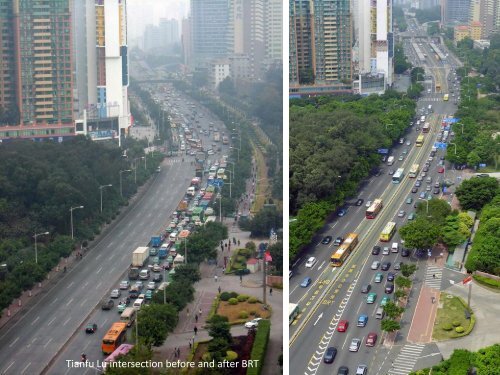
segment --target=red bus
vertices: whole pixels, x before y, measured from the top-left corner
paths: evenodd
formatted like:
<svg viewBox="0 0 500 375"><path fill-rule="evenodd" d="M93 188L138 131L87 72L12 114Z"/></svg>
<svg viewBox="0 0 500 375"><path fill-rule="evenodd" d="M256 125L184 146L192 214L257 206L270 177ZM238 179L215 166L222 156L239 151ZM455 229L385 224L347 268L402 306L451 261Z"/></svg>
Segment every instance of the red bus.
<svg viewBox="0 0 500 375"><path fill-rule="evenodd" d="M427 121L423 126L422 131L424 133L428 133L430 130L430 125Z"/></svg>
<svg viewBox="0 0 500 375"><path fill-rule="evenodd" d="M365 215L367 219L374 219L383 207L382 200L383 199L375 199L371 206L366 210L366 214Z"/></svg>

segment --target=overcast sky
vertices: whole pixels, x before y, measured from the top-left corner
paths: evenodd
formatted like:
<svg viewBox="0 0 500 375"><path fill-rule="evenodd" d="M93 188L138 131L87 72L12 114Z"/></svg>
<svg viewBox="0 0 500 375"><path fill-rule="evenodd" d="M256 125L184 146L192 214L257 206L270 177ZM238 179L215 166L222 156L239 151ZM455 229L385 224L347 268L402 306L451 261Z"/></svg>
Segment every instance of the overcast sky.
<svg viewBox="0 0 500 375"><path fill-rule="evenodd" d="M188 15L190 0L128 0L127 3L128 29L129 38L134 38L142 34L146 24L155 24L157 25L160 18L174 18L180 20Z"/></svg>

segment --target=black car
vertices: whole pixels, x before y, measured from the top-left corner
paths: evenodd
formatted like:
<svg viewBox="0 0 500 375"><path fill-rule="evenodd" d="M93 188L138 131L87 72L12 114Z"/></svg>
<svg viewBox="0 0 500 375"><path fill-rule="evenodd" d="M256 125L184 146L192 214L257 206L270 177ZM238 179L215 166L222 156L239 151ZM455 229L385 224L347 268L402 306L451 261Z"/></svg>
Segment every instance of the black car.
<svg viewBox="0 0 500 375"><path fill-rule="evenodd" d="M327 363L333 363L334 360L337 353L337 349L334 347L328 347L324 355L324 362Z"/></svg>
<svg viewBox="0 0 500 375"><path fill-rule="evenodd" d="M323 244L329 244L331 242L332 238L332 236L326 236L326 238L325 236L321 242Z"/></svg>
<svg viewBox="0 0 500 375"><path fill-rule="evenodd" d="M356 203L356 206L361 206L363 204L364 200L362 199L358 199Z"/></svg>
<svg viewBox="0 0 500 375"><path fill-rule="evenodd" d="M387 281L394 281L395 277L396 274L392 272L389 272L387 276Z"/></svg>
<svg viewBox="0 0 500 375"><path fill-rule="evenodd" d="M152 281L157 282L161 282L163 279L163 275L160 273L155 273L154 275L153 273L153 277Z"/></svg>
<svg viewBox="0 0 500 375"><path fill-rule="evenodd" d="M101 305L101 309L104 310L111 310L114 306L114 300L110 299L108 299L103 301L102 301Z"/></svg>
<svg viewBox="0 0 500 375"><path fill-rule="evenodd" d="M349 370L348 367L344 366L341 366L338 370L337 375L347 375L349 374Z"/></svg>
<svg viewBox="0 0 500 375"><path fill-rule="evenodd" d="M380 253L381 249L381 247L379 246L374 246L372 250L372 255L378 255Z"/></svg>
<svg viewBox="0 0 500 375"><path fill-rule="evenodd" d="M363 285L361 289L361 293L365 293L364 294L368 293L371 289L371 285L370 284L367 284Z"/></svg>
<svg viewBox="0 0 500 375"><path fill-rule="evenodd" d="M394 288L394 284L390 283L388 283L387 285L386 283L385 289L385 293L387 294L391 294L393 292Z"/></svg>
<svg viewBox="0 0 500 375"><path fill-rule="evenodd" d="M404 257L408 257L410 254L411 253L409 249L403 248L401 251L401 256Z"/></svg>
<svg viewBox="0 0 500 375"><path fill-rule="evenodd" d="M390 266L391 266L391 262L384 262L383 264L382 262L381 269L381 270L385 271L389 270Z"/></svg>
<svg viewBox="0 0 500 375"><path fill-rule="evenodd" d="M433 193L437 195L438 194L440 194L440 189L439 188L435 188L433 192Z"/></svg>
<svg viewBox="0 0 500 375"><path fill-rule="evenodd" d="M411 191L413 193L417 193L418 192L418 188L417 187L413 187Z"/></svg>
<svg viewBox="0 0 500 375"><path fill-rule="evenodd" d="M92 334L96 332L97 328L97 324L95 323L88 323L86 326L85 331L86 333L90 333Z"/></svg>
<svg viewBox="0 0 500 375"><path fill-rule="evenodd" d="M344 240L345 239L339 236L335 239L334 245L339 246L343 243Z"/></svg>
<svg viewBox="0 0 500 375"><path fill-rule="evenodd" d="M378 170L377 172L376 170L375 176L378 177L382 174L382 170Z"/></svg>

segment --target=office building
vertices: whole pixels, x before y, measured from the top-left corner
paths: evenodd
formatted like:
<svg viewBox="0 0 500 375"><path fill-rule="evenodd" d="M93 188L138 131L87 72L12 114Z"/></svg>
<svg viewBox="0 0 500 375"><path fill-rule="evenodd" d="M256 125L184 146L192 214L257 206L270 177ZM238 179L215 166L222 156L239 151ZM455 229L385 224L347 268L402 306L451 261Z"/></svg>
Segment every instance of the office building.
<svg viewBox="0 0 500 375"><path fill-rule="evenodd" d="M469 17L471 5L471 0L443 0L441 4L442 19L442 23L446 25L455 24L465 24L469 22Z"/></svg>
<svg viewBox="0 0 500 375"><path fill-rule="evenodd" d="M320 93L343 92L350 89L352 78L352 24L349 0L317 0L313 1L297 0L290 0L289 28L290 48L289 62L290 70L290 95L297 95L305 94L310 95L314 92Z"/></svg>
<svg viewBox="0 0 500 375"><path fill-rule="evenodd" d="M265 31L264 35L265 39L265 48L266 52L265 57L265 63L267 67L277 65L282 65L283 43L283 0L265 0L265 11L264 13L265 19L264 23Z"/></svg>
<svg viewBox="0 0 500 375"><path fill-rule="evenodd" d="M77 133L88 134L94 139L107 139L126 134L131 123L128 95L129 76L127 34L127 16L125 0L82 0L74 4L80 3L84 10L74 14L75 24L84 25L76 28L76 41L86 41L80 44L76 56L76 72L78 110Z"/></svg>
<svg viewBox="0 0 500 375"><path fill-rule="evenodd" d="M34 139L47 138L57 139L74 134L73 113L73 87L72 30L70 4L69 0L55 0L25 1L13 0L0 2L0 61L2 78L0 85L0 106L11 114L0 122L3 126L0 130L0 139L19 138L30 138Z"/></svg>
<svg viewBox="0 0 500 375"><path fill-rule="evenodd" d="M168 48L175 44L180 43L179 28L179 22L175 19L171 19L161 18L158 27L160 31L160 35L162 36L162 40L161 45Z"/></svg>

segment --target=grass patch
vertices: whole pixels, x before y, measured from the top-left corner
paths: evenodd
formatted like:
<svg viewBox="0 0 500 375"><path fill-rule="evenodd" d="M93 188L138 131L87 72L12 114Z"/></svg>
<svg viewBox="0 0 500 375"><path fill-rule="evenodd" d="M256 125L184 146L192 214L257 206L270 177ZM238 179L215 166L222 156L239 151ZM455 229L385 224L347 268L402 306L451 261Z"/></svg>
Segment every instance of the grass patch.
<svg viewBox="0 0 500 375"><path fill-rule="evenodd" d="M478 283L496 291L500 291L500 281L498 281L479 275L473 275L474 280L478 282Z"/></svg>
<svg viewBox="0 0 500 375"><path fill-rule="evenodd" d="M466 319L464 311L466 310L465 304L460 298L446 293L441 293L440 301L442 305L438 310L433 333L433 339L440 341L461 337L469 334L474 325L475 319L473 313L470 320ZM464 331L462 332L457 332L456 327L463 327Z"/></svg>
<svg viewBox="0 0 500 375"><path fill-rule="evenodd" d="M226 301L220 301L219 305L217 309L217 314L223 316L227 317L231 325L237 324L241 324L256 317L267 319L271 316L271 310L263 310L263 304L260 302L254 303L250 303L249 300L243 302L239 302L233 306ZM244 319L240 318L240 313L243 311L248 312L248 318Z"/></svg>

